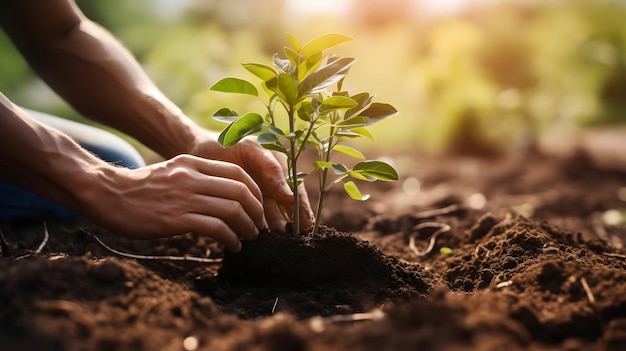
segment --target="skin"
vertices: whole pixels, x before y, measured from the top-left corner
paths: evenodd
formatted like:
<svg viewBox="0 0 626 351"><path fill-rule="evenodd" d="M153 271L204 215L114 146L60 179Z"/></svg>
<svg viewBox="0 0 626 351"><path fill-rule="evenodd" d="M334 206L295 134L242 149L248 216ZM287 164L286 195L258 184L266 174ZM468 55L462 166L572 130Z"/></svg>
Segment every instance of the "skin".
<svg viewBox="0 0 626 351"><path fill-rule="evenodd" d="M252 137L230 148L221 148L213 134L199 127L159 91L129 52L108 32L85 17L72 0L8 0L0 2L0 25L37 74L74 108L84 116L128 134L163 156L165 161L134 170L117 167L101 160L83 149L67 136L34 120L0 93L0 179L14 183L80 212L94 222L122 235L134 238L151 238L171 236L192 232L212 237L222 243L228 250L240 251L242 240L255 239L260 228L283 229L286 220L281 213L290 213L294 197L285 180L286 163L282 156L261 148ZM302 187L301 224L303 228L312 226L313 216L306 193Z"/></svg>

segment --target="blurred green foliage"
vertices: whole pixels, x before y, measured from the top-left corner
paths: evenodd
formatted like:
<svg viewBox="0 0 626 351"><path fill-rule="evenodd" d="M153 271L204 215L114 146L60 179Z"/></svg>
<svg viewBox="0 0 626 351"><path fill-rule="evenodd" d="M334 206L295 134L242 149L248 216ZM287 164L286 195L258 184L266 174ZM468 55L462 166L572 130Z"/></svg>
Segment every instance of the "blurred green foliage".
<svg viewBox="0 0 626 351"><path fill-rule="evenodd" d="M432 150L455 150L465 152L483 152L533 143L540 137L566 133L593 126L609 126L626 123L626 4L618 0L509 1L490 2L486 5L472 5L453 15L432 17L419 10L420 1L398 0L336 1L337 6L348 3L348 10L340 13L289 17L289 0L184 0L121 0L93 1L81 0L77 3L89 17L102 24L122 40L138 58L159 87L190 116L209 128L222 129L209 118L218 107L243 105L240 110L257 108L258 101L244 96L225 96L209 91L208 86L227 76L250 78L240 64L246 62L267 62L274 52L282 53L286 30L305 40L327 32L340 32L354 37L355 41L341 48L337 53L359 59L351 70L348 89L373 92L399 109L400 115L375 127L377 146L402 148L417 147ZM0 90L16 102L53 112L70 111L37 81L6 38L0 32Z"/></svg>

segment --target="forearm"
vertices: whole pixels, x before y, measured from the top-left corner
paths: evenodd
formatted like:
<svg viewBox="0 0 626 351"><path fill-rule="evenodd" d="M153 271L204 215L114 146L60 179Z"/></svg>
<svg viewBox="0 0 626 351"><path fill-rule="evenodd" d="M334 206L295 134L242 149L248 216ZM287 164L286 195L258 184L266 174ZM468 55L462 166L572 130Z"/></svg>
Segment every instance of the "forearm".
<svg viewBox="0 0 626 351"><path fill-rule="evenodd" d="M56 7L50 10L64 13L54 15L58 17L67 16L65 23L53 25L62 28L55 36L41 36L39 32L24 34L21 22L16 21L5 24L7 32L36 72L69 103L82 114L89 118L124 132L140 141L166 158L188 152L190 147L195 144L194 138L199 133L198 127L158 90L129 52L105 30L87 19L74 6ZM43 15L31 10L20 9L16 12L27 12L25 22L35 22L48 20Z"/></svg>
<svg viewBox="0 0 626 351"><path fill-rule="evenodd" d="M102 161L80 147L68 137L54 129L42 125L22 112L19 108L10 102L4 95L0 94L0 119L2 126L0 130L0 179L16 184L73 209L83 212L92 201L94 194L93 190L102 183L102 179L111 178L113 174L117 172L115 167Z"/></svg>

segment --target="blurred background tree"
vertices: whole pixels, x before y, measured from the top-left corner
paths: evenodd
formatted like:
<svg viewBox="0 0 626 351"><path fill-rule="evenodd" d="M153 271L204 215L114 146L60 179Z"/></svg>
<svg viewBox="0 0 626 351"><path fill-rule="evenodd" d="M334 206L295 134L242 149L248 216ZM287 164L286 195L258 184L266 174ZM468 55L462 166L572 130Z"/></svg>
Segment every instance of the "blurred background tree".
<svg viewBox="0 0 626 351"><path fill-rule="evenodd" d="M323 33L340 32L352 36L356 40L337 49L338 54L359 58L345 83L349 91L373 91L379 100L392 103L401 114L374 127L378 147L473 153L491 153L513 148L534 146L538 140L593 127L611 127L626 123L626 4L623 0L555 0L551 1L511 0L228 0L120 0L97 1L77 0L86 15L118 36L136 56L159 87L190 116L209 128L221 129L210 117L219 105L240 105L239 112L261 107L255 99L209 92L208 87L225 76L249 77L240 62L268 62L274 52L282 53L287 30L305 41ZM0 31L0 90L18 104L77 119L81 119L35 77L4 35Z"/></svg>

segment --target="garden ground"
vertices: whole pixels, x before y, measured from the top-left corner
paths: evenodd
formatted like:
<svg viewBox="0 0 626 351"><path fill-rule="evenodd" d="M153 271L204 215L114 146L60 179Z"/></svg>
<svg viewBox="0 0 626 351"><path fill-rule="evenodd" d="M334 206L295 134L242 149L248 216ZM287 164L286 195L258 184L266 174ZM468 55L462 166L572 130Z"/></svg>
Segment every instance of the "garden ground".
<svg viewBox="0 0 626 351"><path fill-rule="evenodd" d="M619 350L626 348L626 251L622 250L626 227L619 214L626 208L626 172L596 160L594 155L577 152L564 156L529 153L488 158L436 157L405 153L391 156L403 180L399 183L373 183L362 186L373 198L361 204L348 199L338 188L328 195L321 235L298 237L264 232L258 240L246 244L241 254L225 254L214 241L191 234L162 240L136 241L120 238L86 222L47 223L49 238L39 253L35 252L44 238L44 223L0 224L4 237L0 262L0 349L5 350L471 350ZM97 239L116 249L135 254L224 258L218 263L136 259L119 256L101 247Z"/></svg>

